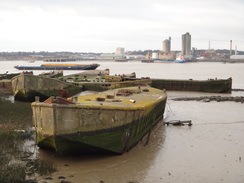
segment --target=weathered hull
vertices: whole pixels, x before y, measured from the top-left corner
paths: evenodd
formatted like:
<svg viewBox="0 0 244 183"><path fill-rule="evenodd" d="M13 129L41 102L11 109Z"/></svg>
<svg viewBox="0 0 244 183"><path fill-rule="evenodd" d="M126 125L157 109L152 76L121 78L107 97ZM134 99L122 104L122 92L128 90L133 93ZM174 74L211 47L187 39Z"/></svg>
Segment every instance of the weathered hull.
<svg viewBox="0 0 244 183"><path fill-rule="evenodd" d="M49 104L36 102L32 103L33 117L36 128L37 136L37 144L41 147L54 149L58 154L83 153L112 153L121 154L129 150L137 144L146 134L150 133L151 130L163 117L167 97L165 91L161 91L162 97L151 103L146 102L144 106L137 104L141 107L125 107L111 106L109 107L104 104L100 107L96 107L87 105L69 104L71 105Z"/></svg>
<svg viewBox="0 0 244 183"><path fill-rule="evenodd" d="M208 80L183 80L163 79L151 79L151 86L156 88L169 90L184 91L196 91L203 92L222 93L230 93L232 89L232 79L230 78L228 79L216 80L212 79Z"/></svg>
<svg viewBox="0 0 244 183"><path fill-rule="evenodd" d="M104 91L106 90L120 88L136 86L143 86L150 85L150 79L141 79L139 80L128 81L114 82L102 82L92 83L86 82L80 83L84 88L84 90L100 91Z"/></svg>
<svg viewBox="0 0 244 183"><path fill-rule="evenodd" d="M13 92L15 99L15 100L26 101L30 101L30 102L34 101L36 96L39 96L41 101L46 100L48 97L53 96L57 96L59 90L65 90L71 95L77 94L78 93L82 91L82 88L78 86L58 80L56 79L38 76L26 74L21 74L11 79L11 81Z"/></svg>

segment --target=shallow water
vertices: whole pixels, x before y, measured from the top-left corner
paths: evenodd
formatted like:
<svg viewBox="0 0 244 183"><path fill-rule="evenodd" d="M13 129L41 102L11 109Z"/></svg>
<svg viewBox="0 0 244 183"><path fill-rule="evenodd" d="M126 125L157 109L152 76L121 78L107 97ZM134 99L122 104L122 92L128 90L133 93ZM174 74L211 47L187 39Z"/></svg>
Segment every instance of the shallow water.
<svg viewBox="0 0 244 183"><path fill-rule="evenodd" d="M178 63L142 63L139 61L119 62L105 61L98 61L100 62L92 61L84 61L80 62L67 62L65 63L88 64L96 62L101 65L96 69L100 70L109 68L111 74L128 74L134 72L136 73L137 77L166 78L164 79L196 79L205 80L209 78L213 78L226 79L232 76L233 80L233 88L240 88L244 89L244 72L243 74L244 64L242 63L237 63L233 64L227 63L228 64L212 62L203 63L205 62L192 62L180 64ZM38 61L34 63L29 63L25 61L0 61L0 74L8 72L11 73L16 73L23 72L14 68L15 65L34 65L38 66L42 64L48 62ZM83 71L74 71L64 70L64 75L65 75L81 72ZM36 70L38 71L34 71L34 74L39 74L47 71L40 71Z"/></svg>
<svg viewBox="0 0 244 183"><path fill-rule="evenodd" d="M165 115L165 121L176 120L192 120L193 126L164 126L162 121L150 136L149 144L145 146L144 141L129 152L118 156L81 156L69 157L71 156L59 157L54 153L49 151L38 149L39 157L56 163L58 167L58 171L51 175L52 180L46 180L44 176L37 179L43 182L61 182L60 176L64 176L66 181L77 182L86 182L97 183L102 180L105 183L112 183L116 182L121 183L135 182L146 183L159 183L169 182L173 183L186 182L198 182L202 183L211 182L223 182L227 183L231 182L240 183L244 182L244 104L235 102L208 102L208 103L196 101L173 101L172 98L190 96L220 95L223 96L244 96L244 92L233 92L230 94L219 94L192 92L178 92L168 91L168 98ZM201 63L173 64L157 64L134 62L123 63L107 62L102 62L99 69L110 68L111 74L124 74L135 72L139 78L148 76L153 78L187 79L191 78L195 79L220 78L225 79L229 77L233 77L233 88L240 88L244 89L244 64ZM42 62L37 62L34 64L39 64Z"/></svg>

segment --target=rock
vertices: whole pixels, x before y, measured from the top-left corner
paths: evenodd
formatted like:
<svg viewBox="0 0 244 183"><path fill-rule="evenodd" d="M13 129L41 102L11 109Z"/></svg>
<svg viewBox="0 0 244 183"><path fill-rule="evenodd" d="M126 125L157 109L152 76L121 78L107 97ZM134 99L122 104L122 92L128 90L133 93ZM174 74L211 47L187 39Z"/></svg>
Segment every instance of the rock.
<svg viewBox="0 0 244 183"><path fill-rule="evenodd" d="M60 183L71 183L71 181L61 180Z"/></svg>
<svg viewBox="0 0 244 183"><path fill-rule="evenodd" d="M210 102L210 99L208 98L206 98L201 101L205 102Z"/></svg>
<svg viewBox="0 0 244 183"><path fill-rule="evenodd" d="M58 179L65 179L65 177L63 176L59 176Z"/></svg>
<svg viewBox="0 0 244 183"><path fill-rule="evenodd" d="M46 177L45 180L53 180L53 178L51 177Z"/></svg>

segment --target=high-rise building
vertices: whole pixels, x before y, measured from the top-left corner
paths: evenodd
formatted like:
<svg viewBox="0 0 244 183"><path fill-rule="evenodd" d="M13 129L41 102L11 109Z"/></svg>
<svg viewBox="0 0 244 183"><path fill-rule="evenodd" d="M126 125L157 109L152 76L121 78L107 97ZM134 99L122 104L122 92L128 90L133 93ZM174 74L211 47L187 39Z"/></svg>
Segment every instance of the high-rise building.
<svg viewBox="0 0 244 183"><path fill-rule="evenodd" d="M187 33L182 35L182 46L181 55L191 55L191 36L188 31Z"/></svg>
<svg viewBox="0 0 244 183"><path fill-rule="evenodd" d="M168 38L170 39L165 39L163 42L163 52L168 54L169 53L171 52L171 37Z"/></svg>

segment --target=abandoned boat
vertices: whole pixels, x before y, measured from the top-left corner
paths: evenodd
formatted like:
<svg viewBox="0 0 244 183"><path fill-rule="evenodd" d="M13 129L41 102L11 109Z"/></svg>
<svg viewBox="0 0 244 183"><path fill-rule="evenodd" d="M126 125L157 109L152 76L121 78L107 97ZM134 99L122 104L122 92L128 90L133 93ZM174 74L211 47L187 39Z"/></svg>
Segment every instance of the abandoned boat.
<svg viewBox="0 0 244 183"><path fill-rule="evenodd" d="M59 80L58 79L41 76L37 76L32 74L27 74L23 73L12 78L11 82L13 93L15 100L32 102L35 100L35 96L39 96L41 101L45 100L51 96L63 95L64 94L70 96L74 95L82 91L83 89L81 86L77 86L77 85Z"/></svg>
<svg viewBox="0 0 244 183"><path fill-rule="evenodd" d="M151 86L156 88L169 90L182 91L195 91L202 92L221 93L230 93L232 89L232 78L224 79L220 79L214 78L216 79L200 80L195 80L191 79L187 80L169 79L151 79Z"/></svg>
<svg viewBox="0 0 244 183"><path fill-rule="evenodd" d="M150 134L152 129L163 117L167 98L166 91L146 86L148 87L129 87L120 89L110 90L92 95L80 96L71 100L58 97L51 97L43 102L36 101L31 104L33 112L33 118L36 130L36 139L39 147L52 149L62 155L67 154L100 153L108 153L121 154L133 148L146 134Z"/></svg>

